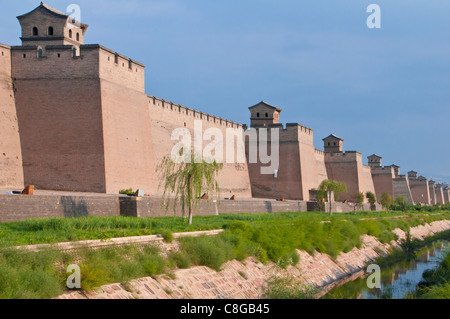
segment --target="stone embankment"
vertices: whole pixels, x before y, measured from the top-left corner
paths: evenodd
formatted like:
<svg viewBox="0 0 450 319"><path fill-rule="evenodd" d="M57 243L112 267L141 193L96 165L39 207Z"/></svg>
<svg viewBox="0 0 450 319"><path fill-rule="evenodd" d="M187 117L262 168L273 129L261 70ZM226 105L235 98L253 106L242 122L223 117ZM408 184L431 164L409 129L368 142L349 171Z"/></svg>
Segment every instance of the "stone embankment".
<svg viewBox="0 0 450 319"><path fill-rule="evenodd" d="M249 258L243 262L231 261L224 265L221 272L217 272L206 267L198 267L182 270L176 270L170 278L165 275L133 280L124 285L120 284L106 285L94 291L84 292L79 291L67 292L57 299L260 299L264 293L266 281L275 275L280 274L280 268L273 263L263 264L253 258ZM366 235L362 237L363 244L360 249L355 248L347 253L342 253L334 260L330 256L316 252L313 256L304 251L298 251L301 260L295 267L291 266L285 271L290 275L301 280L306 284L320 289L322 295L337 285L350 280L363 274L367 265L380 256L385 256L391 248L398 247L401 239L406 238L406 233L397 228L394 232L398 235L399 241L393 241L389 244L383 244L374 237ZM410 229L412 238L422 240L427 237L450 229L450 220L444 220Z"/></svg>

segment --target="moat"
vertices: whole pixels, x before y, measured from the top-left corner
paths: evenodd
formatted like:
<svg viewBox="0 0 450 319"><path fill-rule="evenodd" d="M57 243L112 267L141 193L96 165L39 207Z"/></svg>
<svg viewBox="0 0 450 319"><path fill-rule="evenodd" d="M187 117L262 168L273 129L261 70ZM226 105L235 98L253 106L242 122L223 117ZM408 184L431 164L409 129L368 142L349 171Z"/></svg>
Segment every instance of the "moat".
<svg viewBox="0 0 450 319"><path fill-rule="evenodd" d="M417 286L422 280L422 276L425 271L437 268L450 249L450 244L447 240L435 243L429 247L420 251L415 259L408 261L404 261L391 266L382 268L381 280L382 284L381 289L369 289L367 285L367 276L361 277L353 281L349 282L330 291L323 299L406 299L410 294L414 292Z"/></svg>

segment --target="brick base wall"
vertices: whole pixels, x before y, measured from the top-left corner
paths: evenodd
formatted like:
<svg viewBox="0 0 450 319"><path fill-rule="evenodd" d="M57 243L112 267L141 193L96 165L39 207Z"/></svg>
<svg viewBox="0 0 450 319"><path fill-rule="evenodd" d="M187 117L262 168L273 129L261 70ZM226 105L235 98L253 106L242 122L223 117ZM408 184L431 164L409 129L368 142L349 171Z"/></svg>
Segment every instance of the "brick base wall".
<svg viewBox="0 0 450 319"><path fill-rule="evenodd" d="M194 216L210 216L222 214L260 213L296 212L303 211L307 211L307 202L293 201L281 202L273 201L237 200L236 201L224 200L220 201L220 203L212 201L209 202L205 200L201 204L199 208L194 211ZM168 211L161 207L161 198L149 198L121 197L120 202L122 215L137 217L157 217L174 216L173 202L172 200ZM175 216L182 216L182 211L180 205L178 205Z"/></svg>
<svg viewBox="0 0 450 319"><path fill-rule="evenodd" d="M100 196L73 197L65 196L38 196L16 195L0 195L0 222L15 222L37 218L67 218L89 216L120 216L120 206L118 197Z"/></svg>

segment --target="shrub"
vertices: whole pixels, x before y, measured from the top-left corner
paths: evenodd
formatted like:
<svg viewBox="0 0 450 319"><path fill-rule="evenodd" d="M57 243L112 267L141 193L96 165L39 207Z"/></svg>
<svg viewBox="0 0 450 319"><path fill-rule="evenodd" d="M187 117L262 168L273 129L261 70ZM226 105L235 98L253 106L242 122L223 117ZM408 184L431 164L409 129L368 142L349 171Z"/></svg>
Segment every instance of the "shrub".
<svg viewBox="0 0 450 319"><path fill-rule="evenodd" d="M188 237L180 239L181 247L181 252L191 256L193 263L197 265L207 266L219 272L222 264L234 258L233 250L234 247L221 236L220 235L216 237L208 237L204 236L195 238L192 237Z"/></svg>
<svg viewBox="0 0 450 319"><path fill-rule="evenodd" d="M168 243L172 243L174 239L174 236L172 232L168 230L162 230L161 232L161 236L163 237L165 242Z"/></svg>
<svg viewBox="0 0 450 319"><path fill-rule="evenodd" d="M125 189L120 191L119 193L123 195L134 195L135 193L132 188L128 189Z"/></svg>
<svg viewBox="0 0 450 319"><path fill-rule="evenodd" d="M295 299L315 299L315 296L318 292L318 290L301 282L302 281L295 280L295 278L288 274L284 274L283 276L275 276L266 281L266 287L265 292L263 296L264 299L278 299L282 300Z"/></svg>
<svg viewBox="0 0 450 319"><path fill-rule="evenodd" d="M192 262L191 258L187 255L183 253L177 252L173 253L172 252L169 256L169 264L172 266L174 266L181 269L186 269L191 267L192 266Z"/></svg>
<svg viewBox="0 0 450 319"><path fill-rule="evenodd" d="M367 192L366 195L366 197L371 205L374 205L376 202L376 198L375 194L371 192Z"/></svg>

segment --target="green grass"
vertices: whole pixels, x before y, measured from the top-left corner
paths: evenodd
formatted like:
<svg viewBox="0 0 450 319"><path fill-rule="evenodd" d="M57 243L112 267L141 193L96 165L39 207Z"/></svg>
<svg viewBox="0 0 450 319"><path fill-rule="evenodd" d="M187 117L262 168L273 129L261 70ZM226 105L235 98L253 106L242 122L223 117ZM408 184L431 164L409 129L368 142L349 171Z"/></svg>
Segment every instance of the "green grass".
<svg viewBox="0 0 450 319"><path fill-rule="evenodd" d="M206 217L194 217L194 225L189 226L186 221L179 218L170 217L162 218L144 218L140 219L131 217L86 217L67 219L60 218L46 219L34 219L21 222L0 224L0 246L23 245L64 242L84 240L94 240L99 239L103 240L111 238L163 234L169 235L168 240L170 240L170 233L177 232L185 232L226 228L231 222L240 221L253 225L281 225L294 223L303 217L310 217L329 222L329 216L325 213L302 212L297 213L251 214L210 216ZM335 214L332 220L371 218L382 218L404 216L404 213L361 212L356 215L351 213L341 214ZM450 218L450 213L432 212L428 218L422 213L409 214L409 219L416 219L415 224L420 223L420 219L429 221ZM402 219L393 219L390 224L396 223L400 226L406 227ZM379 231L374 228L374 232Z"/></svg>

